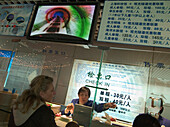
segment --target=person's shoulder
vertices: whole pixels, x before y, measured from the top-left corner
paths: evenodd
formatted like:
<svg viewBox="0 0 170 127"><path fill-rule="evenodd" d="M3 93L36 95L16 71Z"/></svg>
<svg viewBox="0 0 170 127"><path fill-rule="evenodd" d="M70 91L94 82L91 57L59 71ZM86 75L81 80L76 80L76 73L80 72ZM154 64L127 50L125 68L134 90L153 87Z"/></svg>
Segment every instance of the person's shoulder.
<svg viewBox="0 0 170 127"><path fill-rule="evenodd" d="M77 97L76 99L72 99L75 100L79 100Z"/></svg>
<svg viewBox="0 0 170 127"><path fill-rule="evenodd" d="M51 107L44 104L44 105L41 106L36 110L35 114L39 116L44 115L49 116L50 115L54 115L53 110L52 112Z"/></svg>
<svg viewBox="0 0 170 127"><path fill-rule="evenodd" d="M79 100L77 97L76 99L74 99L70 102L78 102Z"/></svg>
<svg viewBox="0 0 170 127"><path fill-rule="evenodd" d="M92 100L88 100L88 102L84 105L88 106L92 106L93 102Z"/></svg>
<svg viewBox="0 0 170 127"><path fill-rule="evenodd" d="M165 123L169 123L167 124L170 125L170 120L169 120L166 118L160 115L159 119L157 120L161 120Z"/></svg>
<svg viewBox="0 0 170 127"><path fill-rule="evenodd" d="M166 119L167 118L162 117L162 123L164 124L161 124L166 126L164 127L170 127L170 120Z"/></svg>
<svg viewBox="0 0 170 127"><path fill-rule="evenodd" d="M169 124L170 122L170 120L166 118L162 117L162 119L168 122Z"/></svg>
<svg viewBox="0 0 170 127"><path fill-rule="evenodd" d="M87 101L93 103L93 100L89 100Z"/></svg>
<svg viewBox="0 0 170 127"><path fill-rule="evenodd" d="M51 111L51 107L44 104L45 105L40 106L37 110L37 111L42 112L44 112Z"/></svg>

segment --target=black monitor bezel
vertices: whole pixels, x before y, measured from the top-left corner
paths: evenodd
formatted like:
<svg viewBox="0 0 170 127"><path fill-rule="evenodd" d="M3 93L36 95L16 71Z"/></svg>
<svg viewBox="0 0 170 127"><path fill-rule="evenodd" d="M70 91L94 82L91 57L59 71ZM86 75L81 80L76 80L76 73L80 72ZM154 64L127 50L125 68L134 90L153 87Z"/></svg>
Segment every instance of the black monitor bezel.
<svg viewBox="0 0 170 127"><path fill-rule="evenodd" d="M49 3L37 3L35 6L35 7L30 24L28 28L28 33L27 31L26 37L28 40L32 40L47 41L57 42L66 43L77 44L81 44L85 45L92 44L93 40L94 40L94 36L96 28L96 26L98 18L100 7L100 2L63 2L51 3L47 2ZM62 5L95 5L95 9L92 21L89 37L89 39L87 40L84 39L71 36L59 34L58 35L57 33L55 38L46 37L30 36L34 23L37 13L39 6L54 6L57 5L55 6Z"/></svg>

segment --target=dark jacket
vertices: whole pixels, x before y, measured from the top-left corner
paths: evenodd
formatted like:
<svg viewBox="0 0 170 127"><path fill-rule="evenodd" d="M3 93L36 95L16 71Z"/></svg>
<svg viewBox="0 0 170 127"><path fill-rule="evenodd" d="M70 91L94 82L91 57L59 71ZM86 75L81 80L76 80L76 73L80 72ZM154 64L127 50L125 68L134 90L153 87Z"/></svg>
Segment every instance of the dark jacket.
<svg viewBox="0 0 170 127"><path fill-rule="evenodd" d="M160 122L161 126L164 125L166 127L170 127L170 120L169 120L165 118L160 115L159 116L158 121Z"/></svg>
<svg viewBox="0 0 170 127"><path fill-rule="evenodd" d="M24 121L22 120L22 116L19 116L19 119L18 116L14 114L16 114L17 113L13 111L14 109L12 111L8 125L8 127L54 127L58 127L55 122L55 116L53 112L50 107L49 107L44 104L42 105L32 113L31 114L27 119L24 118L25 116L24 117L25 113L24 115L23 113L23 119L25 119ZM16 122L19 125L17 126L16 126ZM20 120L15 120L18 119ZM14 117L15 115L15 119Z"/></svg>

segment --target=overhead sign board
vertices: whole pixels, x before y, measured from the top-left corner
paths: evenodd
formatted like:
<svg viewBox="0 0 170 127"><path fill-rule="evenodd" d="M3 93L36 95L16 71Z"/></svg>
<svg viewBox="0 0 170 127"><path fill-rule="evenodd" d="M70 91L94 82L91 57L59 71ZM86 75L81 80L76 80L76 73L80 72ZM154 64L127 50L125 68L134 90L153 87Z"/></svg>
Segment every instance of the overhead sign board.
<svg viewBox="0 0 170 127"><path fill-rule="evenodd" d="M97 41L103 42L116 43L127 44L138 45L156 47L161 47L170 48L170 17L169 19L170 11L170 1L160 0L162 1L155 1L151 0L147 1L131 1L123 0L119 1L113 0L106 0L104 4L104 6L102 18L100 26L100 28Z"/></svg>

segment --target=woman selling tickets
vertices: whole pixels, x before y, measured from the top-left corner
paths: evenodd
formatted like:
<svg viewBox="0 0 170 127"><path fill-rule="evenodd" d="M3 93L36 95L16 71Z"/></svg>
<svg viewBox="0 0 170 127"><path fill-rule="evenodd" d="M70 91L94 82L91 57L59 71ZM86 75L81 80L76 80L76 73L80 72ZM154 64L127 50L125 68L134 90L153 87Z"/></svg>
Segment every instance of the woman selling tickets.
<svg viewBox="0 0 170 127"><path fill-rule="evenodd" d="M74 105L77 104L81 104L83 105L92 107L93 103L93 101L92 100L88 100L90 96L91 93L89 88L85 87L81 87L78 92L78 97L80 98L76 99L73 99L70 104L68 104L66 108L60 113L63 115L65 115L70 116L68 115L73 114L74 109ZM96 104L96 102L94 108L96 112L101 112L106 110L110 108L115 108L116 106L116 104L112 103L106 103Z"/></svg>

